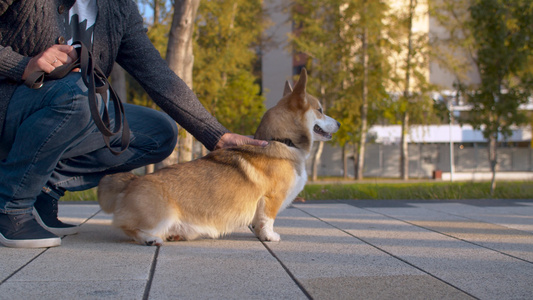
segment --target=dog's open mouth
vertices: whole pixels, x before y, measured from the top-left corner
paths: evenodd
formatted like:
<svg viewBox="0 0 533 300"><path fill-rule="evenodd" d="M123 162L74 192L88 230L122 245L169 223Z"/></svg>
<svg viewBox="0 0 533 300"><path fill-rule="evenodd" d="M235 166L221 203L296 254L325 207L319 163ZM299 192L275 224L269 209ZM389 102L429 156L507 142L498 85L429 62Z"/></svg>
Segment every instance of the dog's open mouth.
<svg viewBox="0 0 533 300"><path fill-rule="evenodd" d="M333 134L325 132L320 126L316 125L315 125L313 129L314 132L321 136L322 136L327 139L331 139Z"/></svg>

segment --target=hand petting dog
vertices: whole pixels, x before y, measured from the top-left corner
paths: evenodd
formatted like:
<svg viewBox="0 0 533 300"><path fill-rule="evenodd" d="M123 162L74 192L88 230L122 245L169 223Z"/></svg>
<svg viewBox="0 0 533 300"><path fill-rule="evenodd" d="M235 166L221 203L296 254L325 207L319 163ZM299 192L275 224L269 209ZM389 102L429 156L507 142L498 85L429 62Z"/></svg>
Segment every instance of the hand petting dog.
<svg viewBox="0 0 533 300"><path fill-rule="evenodd" d="M246 136L233 133L225 133L214 148L219 149L233 147L237 146L250 145L264 147L268 145L268 141L258 140L254 139Z"/></svg>

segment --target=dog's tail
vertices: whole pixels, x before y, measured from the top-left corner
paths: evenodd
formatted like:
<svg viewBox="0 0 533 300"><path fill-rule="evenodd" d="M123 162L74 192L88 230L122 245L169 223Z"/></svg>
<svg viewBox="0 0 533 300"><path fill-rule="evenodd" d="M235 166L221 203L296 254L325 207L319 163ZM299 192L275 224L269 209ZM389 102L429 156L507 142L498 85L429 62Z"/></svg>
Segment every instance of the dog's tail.
<svg viewBox="0 0 533 300"><path fill-rule="evenodd" d="M103 211L107 213L113 213L115 209L115 205L118 198L122 196L121 194L124 190L132 181L138 177L131 173L116 173L118 174L108 175L101 179L100 183L99 183L97 192L99 204Z"/></svg>

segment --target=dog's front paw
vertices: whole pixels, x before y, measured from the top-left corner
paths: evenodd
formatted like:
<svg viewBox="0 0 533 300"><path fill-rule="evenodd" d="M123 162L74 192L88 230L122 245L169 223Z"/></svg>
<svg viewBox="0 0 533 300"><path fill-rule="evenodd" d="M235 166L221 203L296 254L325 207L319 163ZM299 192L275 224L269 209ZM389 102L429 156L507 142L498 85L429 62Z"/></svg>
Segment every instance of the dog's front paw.
<svg viewBox="0 0 533 300"><path fill-rule="evenodd" d="M162 237L153 234L153 233L145 231L138 230L133 238L140 244L142 245L153 246L161 246L163 245L163 241Z"/></svg>
<svg viewBox="0 0 533 300"><path fill-rule="evenodd" d="M161 246L163 245L163 241L161 239L157 238L156 239L148 240L144 241L144 244L148 246Z"/></svg>
<svg viewBox="0 0 533 300"><path fill-rule="evenodd" d="M136 239L137 242L142 245L151 246L161 246L163 245L163 241L161 238L152 236L144 236L146 237L141 237Z"/></svg>
<svg viewBox="0 0 533 300"><path fill-rule="evenodd" d="M262 232L261 232L259 236L261 241L265 241L276 242L280 241L280 235L277 233L273 231L268 232L264 231Z"/></svg>
<svg viewBox="0 0 533 300"><path fill-rule="evenodd" d="M150 240L152 241L145 241L145 245L150 246L162 246L162 242L159 242L155 240Z"/></svg>

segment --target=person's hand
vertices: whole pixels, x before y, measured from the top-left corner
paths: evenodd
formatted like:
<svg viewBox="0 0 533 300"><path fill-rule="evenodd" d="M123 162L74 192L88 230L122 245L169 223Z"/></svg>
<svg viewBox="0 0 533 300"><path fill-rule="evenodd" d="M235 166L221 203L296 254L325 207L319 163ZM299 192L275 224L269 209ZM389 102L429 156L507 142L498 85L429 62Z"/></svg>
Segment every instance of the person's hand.
<svg viewBox="0 0 533 300"><path fill-rule="evenodd" d="M54 45L43 52L32 58L31 59L26 67L21 80L24 80L31 74L38 71L43 71L46 73L52 72L55 68L65 64L69 64L77 59L77 53L73 46L67 45Z"/></svg>
<svg viewBox="0 0 533 300"><path fill-rule="evenodd" d="M215 147L215 149L227 148L229 147L245 145L251 145L264 147L268 145L268 142L263 140L258 140L245 136L233 133L225 133L221 138Z"/></svg>

